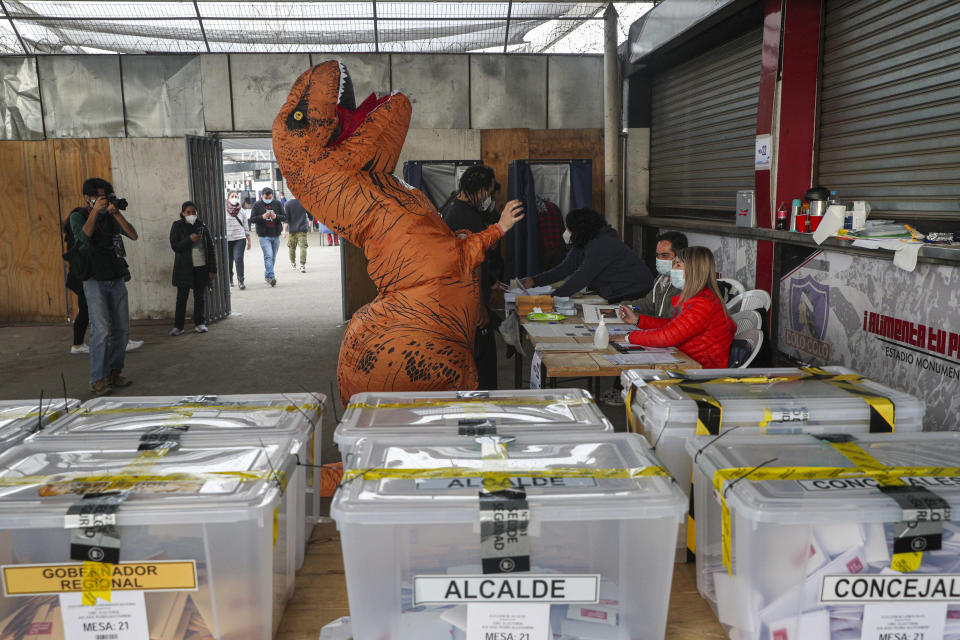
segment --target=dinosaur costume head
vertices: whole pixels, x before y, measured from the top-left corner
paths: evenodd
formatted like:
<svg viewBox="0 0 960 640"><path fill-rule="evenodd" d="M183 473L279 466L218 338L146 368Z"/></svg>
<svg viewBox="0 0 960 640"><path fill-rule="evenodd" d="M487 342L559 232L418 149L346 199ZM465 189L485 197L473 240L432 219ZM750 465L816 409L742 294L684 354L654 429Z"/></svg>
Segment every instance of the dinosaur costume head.
<svg viewBox="0 0 960 640"><path fill-rule="evenodd" d="M310 68L298 78L273 124L274 154L292 192L313 216L363 250L368 260L368 272L379 292L377 299L353 313L342 343L338 367L338 381L343 402L359 391L397 391L475 389L478 380L472 355L475 330L482 314L478 284L479 268L485 253L502 235L495 225L478 234L454 234L441 219L432 203L420 192L392 175L410 122L411 103L403 94L395 92L378 98L373 94L356 107L349 73L343 64L332 60Z"/></svg>
<svg viewBox="0 0 960 640"><path fill-rule="evenodd" d="M275 152L278 158L299 154L307 165L292 168L308 169L310 165L320 164L342 170L391 172L395 167L410 122L411 106L406 96L395 92L379 98L373 93L356 107L352 80L345 65L336 61L328 61L306 71L297 80L274 122L273 135Z"/></svg>

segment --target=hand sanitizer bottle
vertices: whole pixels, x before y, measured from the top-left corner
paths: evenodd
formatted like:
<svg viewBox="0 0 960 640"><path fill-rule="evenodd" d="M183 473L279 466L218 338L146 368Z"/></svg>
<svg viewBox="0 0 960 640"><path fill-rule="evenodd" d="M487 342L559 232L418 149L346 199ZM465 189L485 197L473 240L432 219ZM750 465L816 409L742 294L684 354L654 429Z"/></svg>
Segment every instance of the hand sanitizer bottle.
<svg viewBox="0 0 960 640"><path fill-rule="evenodd" d="M600 322L595 332L594 339L594 347L599 350L604 349L609 345L609 335L608 330L605 324L605 319L601 314Z"/></svg>

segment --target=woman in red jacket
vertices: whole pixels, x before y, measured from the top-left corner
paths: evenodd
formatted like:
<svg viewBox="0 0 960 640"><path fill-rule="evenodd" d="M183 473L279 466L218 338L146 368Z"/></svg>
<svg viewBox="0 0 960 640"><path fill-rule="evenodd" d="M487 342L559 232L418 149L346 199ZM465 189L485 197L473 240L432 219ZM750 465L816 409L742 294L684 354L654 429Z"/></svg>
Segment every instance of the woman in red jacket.
<svg viewBox="0 0 960 640"><path fill-rule="evenodd" d="M712 252L704 247L688 247L677 252L670 275L673 286L681 289L681 293L672 299L675 312L672 318L668 319L635 314L629 307L620 306L620 316L624 322L636 324L639 330L631 332L628 336L629 343L652 347L678 347L705 368L727 368L729 364L730 349L736 328L720 296L715 275L715 262Z"/></svg>

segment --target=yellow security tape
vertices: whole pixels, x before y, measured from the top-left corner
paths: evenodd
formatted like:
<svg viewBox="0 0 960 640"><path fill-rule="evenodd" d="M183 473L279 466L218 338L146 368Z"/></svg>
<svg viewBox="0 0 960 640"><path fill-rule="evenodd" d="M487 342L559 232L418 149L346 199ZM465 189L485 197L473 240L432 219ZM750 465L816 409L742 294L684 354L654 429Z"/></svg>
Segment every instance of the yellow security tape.
<svg viewBox="0 0 960 640"><path fill-rule="evenodd" d="M112 592L112 579L114 564L84 561L83 566L82 606L93 606L97 604L98 598L110 603Z"/></svg>
<svg viewBox="0 0 960 640"><path fill-rule="evenodd" d="M420 401L401 403L382 403L378 404L366 403L349 403L346 409L406 409L465 406L480 404L485 404L511 406L517 405L522 406L548 406L560 404L567 406L580 406L596 404L592 399L582 398L565 399L561 398L550 400L532 398L528 399L518 398L464 398L433 401Z"/></svg>
<svg viewBox="0 0 960 640"><path fill-rule="evenodd" d="M94 410L81 408L77 410L80 414L93 416L100 415L114 415L179 412L182 416L191 416L194 410L213 410L231 412L243 412L269 410L281 410L289 412L319 410L319 405L310 403L301 405L283 404L239 405L214 405L199 403L187 403L178 405L143 407L123 407Z"/></svg>
<svg viewBox="0 0 960 640"><path fill-rule="evenodd" d="M631 385L627 391L625 401L625 406L627 425L630 431L634 433L642 433L635 421L633 414L632 407L636 389L635 385Z"/></svg>

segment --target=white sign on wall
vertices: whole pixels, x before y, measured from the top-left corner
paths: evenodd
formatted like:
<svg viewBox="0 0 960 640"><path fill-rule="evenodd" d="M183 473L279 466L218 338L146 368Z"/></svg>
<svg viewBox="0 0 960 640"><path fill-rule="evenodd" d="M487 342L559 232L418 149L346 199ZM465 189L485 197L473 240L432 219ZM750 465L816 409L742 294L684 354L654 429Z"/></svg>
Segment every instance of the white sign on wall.
<svg viewBox="0 0 960 640"><path fill-rule="evenodd" d="M779 350L802 361L819 365L836 364L847 366L886 385L919 396L926 404L925 428L929 430L956 429L956 415L960 408L960 285L960 268L920 263L912 273L897 268L888 260L867 258L841 252L823 251L780 280Z"/></svg>
<svg viewBox="0 0 960 640"><path fill-rule="evenodd" d="M756 135L755 146L755 170L771 169L772 164L772 137L770 134Z"/></svg>

